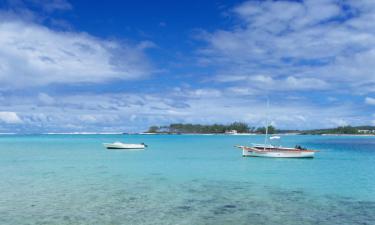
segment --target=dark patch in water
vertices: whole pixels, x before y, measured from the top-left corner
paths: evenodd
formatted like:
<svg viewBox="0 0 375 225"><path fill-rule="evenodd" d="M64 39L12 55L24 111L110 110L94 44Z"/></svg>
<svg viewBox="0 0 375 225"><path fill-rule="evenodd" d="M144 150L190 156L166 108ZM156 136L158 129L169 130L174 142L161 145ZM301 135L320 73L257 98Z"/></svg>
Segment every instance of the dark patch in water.
<svg viewBox="0 0 375 225"><path fill-rule="evenodd" d="M161 177L156 180L160 181L167 181L169 180L165 177Z"/></svg>
<svg viewBox="0 0 375 225"><path fill-rule="evenodd" d="M76 169L76 167L74 166L67 166L63 167L63 169Z"/></svg>
<svg viewBox="0 0 375 225"><path fill-rule="evenodd" d="M162 173L152 172L154 173L150 173L150 175L154 176L158 176L162 175Z"/></svg>
<svg viewBox="0 0 375 225"><path fill-rule="evenodd" d="M215 215L219 215L226 214L234 212L234 209L237 207L234 205L228 204L226 205L225 205L218 207L217 208L213 210L213 212Z"/></svg>
<svg viewBox="0 0 375 225"><path fill-rule="evenodd" d="M195 189L188 189L187 192L192 193L197 193L199 191Z"/></svg>
<svg viewBox="0 0 375 225"><path fill-rule="evenodd" d="M225 205L222 207L227 208L236 208L236 205Z"/></svg>
<svg viewBox="0 0 375 225"><path fill-rule="evenodd" d="M198 201L194 199L193 199L189 199L185 201L188 203L193 203Z"/></svg>
<svg viewBox="0 0 375 225"><path fill-rule="evenodd" d="M102 165L95 167L99 169L104 169L108 168L108 166Z"/></svg>
<svg viewBox="0 0 375 225"><path fill-rule="evenodd" d="M69 216L63 216L63 220L67 221L71 219L70 218Z"/></svg>
<svg viewBox="0 0 375 225"><path fill-rule="evenodd" d="M177 209L185 211L189 211L193 209L192 208L191 206L178 206Z"/></svg>
<svg viewBox="0 0 375 225"><path fill-rule="evenodd" d="M49 171L47 172L42 173L43 176L47 176L54 175L57 173L53 171Z"/></svg>
<svg viewBox="0 0 375 225"><path fill-rule="evenodd" d="M235 190L244 190L244 189L248 190L249 188L250 187L240 186L235 186L230 189Z"/></svg>
<svg viewBox="0 0 375 225"><path fill-rule="evenodd" d="M219 215L226 214L228 211L224 209L221 208L213 210L213 212L215 215Z"/></svg>
<svg viewBox="0 0 375 225"><path fill-rule="evenodd" d="M200 179L193 179L188 183L199 183L203 180Z"/></svg>

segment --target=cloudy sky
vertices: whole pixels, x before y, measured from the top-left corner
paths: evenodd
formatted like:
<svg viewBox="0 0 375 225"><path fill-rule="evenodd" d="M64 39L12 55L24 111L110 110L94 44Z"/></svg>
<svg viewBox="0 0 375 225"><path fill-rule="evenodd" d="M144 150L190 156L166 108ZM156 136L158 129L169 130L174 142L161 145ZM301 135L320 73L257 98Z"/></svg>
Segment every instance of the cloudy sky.
<svg viewBox="0 0 375 225"><path fill-rule="evenodd" d="M239 1L235 0L179 1L123 1L107 0L104 4L85 1L47 0L0 0L0 132L32 133L41 132L85 132L143 131L151 125L164 125L176 122L209 124L242 121L254 126L262 126L267 115L278 128L303 129L330 127L341 125L375 125L375 0ZM270 98L270 109L266 110L266 97Z"/></svg>

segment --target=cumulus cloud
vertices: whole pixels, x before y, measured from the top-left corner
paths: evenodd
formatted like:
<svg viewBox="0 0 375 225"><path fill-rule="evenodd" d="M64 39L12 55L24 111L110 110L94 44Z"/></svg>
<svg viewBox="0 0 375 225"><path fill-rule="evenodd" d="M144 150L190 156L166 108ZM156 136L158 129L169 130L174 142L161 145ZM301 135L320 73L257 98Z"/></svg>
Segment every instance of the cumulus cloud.
<svg viewBox="0 0 375 225"><path fill-rule="evenodd" d="M347 126L348 124L349 123L345 120L340 118L334 118L330 120L332 121L331 122L336 126Z"/></svg>
<svg viewBox="0 0 375 225"><path fill-rule="evenodd" d="M360 103L350 103L350 95L339 96L337 92L361 93L366 96L375 91L375 63L375 27L374 23L375 3L371 1L306 0L302 1L248 1L234 7L230 12L235 18L233 25L223 29L201 32L198 37L203 43L197 51L198 58L205 71L214 71L200 83L190 78L176 82L155 79L146 83L162 88L139 88L140 83L131 83L138 87L126 90L126 86L119 88L116 81L145 78L154 71L145 51L156 46L152 41L129 42L99 38L87 33L63 29L54 29L49 23L27 10L22 10L22 16L18 16L21 11L14 8L9 12L0 11L0 103L2 107L0 114L0 131L37 132L104 131L143 131L151 125L162 125L175 122L198 123L228 123L240 120L255 126L264 126L265 114L280 128L307 129L350 124L361 125L374 119L357 104L375 104L374 98L368 97ZM49 6L40 5L46 14L74 8L67 1L51 0ZM270 110L266 113L264 92L272 93ZM38 4L35 0L24 0L22 4ZM53 20L63 25L64 21ZM26 89L26 93L21 93L20 89ZM327 100L327 94L333 98ZM348 101L339 101L345 97Z"/></svg>
<svg viewBox="0 0 375 225"><path fill-rule="evenodd" d="M56 103L55 102L54 98L45 93L39 93L38 98L38 99L40 102L40 103L48 105L52 104Z"/></svg>
<svg viewBox="0 0 375 225"><path fill-rule="evenodd" d="M0 112L0 122L6 123L9 124L15 124L22 123L22 121L18 115L16 115L18 114L14 112L10 112L2 111L4 112Z"/></svg>
<svg viewBox="0 0 375 225"><path fill-rule="evenodd" d="M56 12L68 11L74 8L68 1L64 0L6 0L2 2L2 9L0 8L0 20L9 19L22 19L28 21L36 21L42 23L47 22L53 25L64 26L68 25L67 22L61 19L57 19L49 17ZM40 13L36 13L37 10Z"/></svg>
<svg viewBox="0 0 375 225"><path fill-rule="evenodd" d="M276 89L281 90L322 90L326 89L330 86L326 81L315 78L303 78L305 77L300 78L292 76L284 77L276 79L271 76L261 75L251 75L247 76L243 75L236 76L232 75L232 76L219 75L214 78L215 81L220 82L231 83L229 82L235 83L239 82L242 85L246 85L250 86L255 87L259 90L267 90L271 89L272 90ZM241 87L232 87L232 89L241 89Z"/></svg>
<svg viewBox="0 0 375 225"><path fill-rule="evenodd" d="M73 8L71 4L67 1L63 0L29 0L29 2L31 2L34 4L40 5L43 9L49 12L51 12L57 10L70 10Z"/></svg>
<svg viewBox="0 0 375 225"><path fill-rule="evenodd" d="M82 131L144 131L151 125L165 125L176 122L211 124L212 123L229 123L240 120L255 126L263 126L267 115L279 128L287 128L300 129L339 126L343 120L348 124L362 124L364 117L360 117L354 113L353 105L332 103L324 108L303 99L271 99L271 105L268 112L265 105L264 97L255 94L252 98L242 98L229 89L222 89L218 90L211 88L206 89L202 88L198 89L181 87L158 93L148 94L132 93L82 94L84 93L59 96L47 95L59 104L41 104L35 100L40 98L40 94L33 96L19 96L2 102L7 113L17 111L22 121L22 132L59 132ZM3 125L3 131L14 132L13 128L5 131ZM13 122L20 121L13 118ZM6 103L12 100L13 104ZM206 95L201 93L212 93Z"/></svg>
<svg viewBox="0 0 375 225"><path fill-rule="evenodd" d="M207 44L198 51L201 63L207 66L215 66L219 72L222 80L229 80L242 82L241 76L247 79L251 76L255 77L261 74L268 79L284 82L287 88L294 89L300 85L307 89L322 89L339 90L330 86L355 88L356 89L375 81L375 67L372 63L375 59L375 24L370 22L374 20L375 10L375 2L362 0L354 1L314 0L306 0L302 1L247 1L235 7L232 12L238 19L238 23L231 28L218 30L211 32L201 32L199 38Z"/></svg>
<svg viewBox="0 0 375 225"><path fill-rule="evenodd" d="M45 85L53 83L77 83L81 82L94 83L104 82L115 79L127 80L128 79L137 79L150 75L151 71L150 64L143 50L151 46L150 42L141 43L140 45L132 45L115 41L100 39L85 33L55 31L43 26L18 20L6 20L0 22L0 87L19 87Z"/></svg>
<svg viewBox="0 0 375 225"><path fill-rule="evenodd" d="M190 88L175 88L174 90L174 94L181 97L194 98L217 98L222 96L222 91L212 88L198 88L194 89Z"/></svg>
<svg viewBox="0 0 375 225"><path fill-rule="evenodd" d="M31 5L32 6L37 6L49 11L60 10L69 10L73 8L69 1L63 0L9 0L4 2L8 5L8 7L15 9L19 8L23 8L24 9Z"/></svg>
<svg viewBox="0 0 375 225"><path fill-rule="evenodd" d="M366 97L365 99L365 103L369 105L375 105L375 98L370 97Z"/></svg>

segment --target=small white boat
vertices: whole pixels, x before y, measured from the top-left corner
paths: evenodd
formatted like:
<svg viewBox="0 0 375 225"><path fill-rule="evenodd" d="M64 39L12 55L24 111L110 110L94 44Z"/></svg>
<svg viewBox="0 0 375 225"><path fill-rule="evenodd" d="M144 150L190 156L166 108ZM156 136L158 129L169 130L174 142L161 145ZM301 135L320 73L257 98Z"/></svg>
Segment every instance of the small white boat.
<svg viewBox="0 0 375 225"><path fill-rule="evenodd" d="M251 147L243 146L234 146L242 149L242 156L245 157L262 157L281 158L313 158L316 151L314 150L310 150L299 148L295 148L277 147L270 145L256 145Z"/></svg>
<svg viewBox="0 0 375 225"><path fill-rule="evenodd" d="M135 149L143 149L148 146L147 145L143 143L137 144L132 144L119 142L116 142L112 143L103 143L104 146L108 149L130 149L128 150Z"/></svg>

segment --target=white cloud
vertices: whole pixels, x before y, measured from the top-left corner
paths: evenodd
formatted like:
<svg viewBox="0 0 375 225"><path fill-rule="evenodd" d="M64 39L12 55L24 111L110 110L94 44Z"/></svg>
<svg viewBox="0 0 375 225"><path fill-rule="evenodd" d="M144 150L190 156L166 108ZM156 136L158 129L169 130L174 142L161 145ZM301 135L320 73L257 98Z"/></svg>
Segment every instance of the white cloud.
<svg viewBox="0 0 375 225"><path fill-rule="evenodd" d="M263 126L266 114L280 128L300 129L330 127L349 124L361 125L370 120L367 112L348 101L342 102L335 92L361 90L363 95L375 90L375 46L375 26L372 22L375 14L374 1L345 1L345 11L341 2L333 0L311 0L306 1L249 1L239 5L231 11L238 19L235 25L227 29L201 33L200 37L206 44L198 53L202 65L210 67L207 71L216 71L215 76L207 78L201 84L187 78L188 85L173 88L172 82L155 85L163 87L153 92L152 88L145 93L143 87L127 93L107 93L109 85L104 88L99 84L112 81L144 78L154 71L145 53L148 48L154 48L155 44L149 41L141 41L136 44L99 38L86 33L74 31L58 31L41 24L51 24L26 11L21 20L11 13L0 12L0 103L2 107L0 114L0 131L40 132L77 131L142 131L153 125L162 125L175 122L198 123L228 123L240 120L255 126ZM55 84L75 84L74 93L67 91L62 94L49 87L37 87ZM272 90L270 110L266 113L264 91ZM63 1L50 1L63 4L54 6L50 10L68 10L70 6L64 5ZM104 93L96 94L92 87L102 89ZM333 97L338 100L327 102L326 94ZM75 83L97 83L93 87ZM374 99L367 97L364 102L372 104ZM21 87L27 89L26 93L18 94ZM151 80L151 85L165 80ZM301 91L314 91L310 99L310 93ZM354 10L357 14L349 15ZM54 90L51 95L47 90Z"/></svg>
<svg viewBox="0 0 375 225"><path fill-rule="evenodd" d="M243 96L244 95L254 95L259 94L259 90L256 90L252 88L246 87L229 87L225 89L227 90L227 91L234 94L235 95Z"/></svg>
<svg viewBox="0 0 375 225"><path fill-rule="evenodd" d="M66 27L67 24L66 21L59 19L55 19L50 17L54 12L59 11L67 11L73 9L73 7L68 1L64 0L7 0L2 2L2 6L0 9L0 20L10 19L14 20L23 19L26 21L37 21L41 23L45 22L49 22L51 24L57 25L61 27Z"/></svg>
<svg viewBox="0 0 375 225"><path fill-rule="evenodd" d="M89 123L93 123L97 122L97 120L95 116L93 115L82 115L78 117L84 122Z"/></svg>
<svg viewBox="0 0 375 225"><path fill-rule="evenodd" d="M16 114L18 113L12 112L6 112L2 111L4 112L0 112L0 122L6 123L9 124L15 124L22 123L22 121L18 115Z"/></svg>
<svg viewBox="0 0 375 225"><path fill-rule="evenodd" d="M271 106L267 113L264 97L251 93L252 97L246 98L238 97L238 93L234 93L232 89L224 89L216 90L210 87L206 91L202 88L198 89L175 88L174 90L151 94L128 93L108 94L75 94L51 97L59 104L38 104L39 95L14 97L3 101L4 109L8 112L18 112L22 120L22 132L59 132L82 131L144 131L151 125L164 125L177 122L211 124L216 123L230 123L234 121L243 121L255 126L263 126L267 115L280 128L288 128L299 129L329 127L341 125L343 120L348 124L363 124L363 117L355 115L353 106L346 104L331 104L324 107L312 103L303 99L287 99L271 98ZM1 131L14 132L14 127L10 127L8 131L3 126ZM202 94L197 95L196 93L209 93L208 95ZM220 97L215 97L216 93L220 93ZM7 104L9 100L13 104Z"/></svg>
<svg viewBox="0 0 375 225"><path fill-rule="evenodd" d="M112 124L115 122L120 120L119 116L117 115L109 114L111 115L107 115L100 113L96 113L98 114L86 114L80 115L79 114L78 119L84 123L89 124L100 124L107 123Z"/></svg>
<svg viewBox="0 0 375 225"><path fill-rule="evenodd" d="M287 91L294 90L322 90L327 89L331 86L323 80L315 78L308 78L300 77L302 78L291 76L275 79L271 76L263 75L248 75L250 76L242 75L233 75L227 76L223 75L219 75L213 79L218 82L233 83L239 83L241 86L230 87L234 90L244 89L243 85L246 85L252 87L254 93L254 87L256 92L260 92L262 90L276 90L274 89L283 90L289 90Z"/></svg>
<svg viewBox="0 0 375 225"><path fill-rule="evenodd" d="M47 94L45 93L39 93L38 98L39 101L43 104L44 104L48 105L53 104L55 103L55 99Z"/></svg>
<svg viewBox="0 0 375 225"><path fill-rule="evenodd" d="M148 48L152 46L152 42L140 42L142 44L133 46L129 44L113 41L100 39L85 33L55 31L40 25L13 20L0 21L0 87L17 87L43 85L54 83L76 83L83 82L94 83L103 82L115 79L120 79L124 80L141 78L150 75L151 68L147 58L144 54L144 49Z"/></svg>
<svg viewBox="0 0 375 225"><path fill-rule="evenodd" d="M375 105L375 98L367 97L365 99L365 103L369 105Z"/></svg>
<svg viewBox="0 0 375 225"><path fill-rule="evenodd" d="M43 1L37 0L30 0L36 4L40 4L44 10L48 11L46 12L51 12L57 10L70 10L72 9L72 5L67 1L63 0L41 0Z"/></svg>
<svg viewBox="0 0 375 225"><path fill-rule="evenodd" d="M336 126L347 126L348 124L348 122L343 119L339 118L334 118L330 120L332 121L331 122Z"/></svg>
<svg viewBox="0 0 375 225"><path fill-rule="evenodd" d="M285 81L285 87L286 85L287 89L300 90L317 90L326 89L329 87L328 83L327 83L323 80L318 79L314 78L297 78L292 76L288 76ZM281 86L283 85L281 82Z"/></svg>
<svg viewBox="0 0 375 225"><path fill-rule="evenodd" d="M220 97L222 94L220 90L209 88L205 88L207 89L197 89L189 91L186 93L188 97L194 97L201 98L199 97L209 98L213 98Z"/></svg>
<svg viewBox="0 0 375 225"><path fill-rule="evenodd" d="M375 81L375 67L373 62L375 58L375 23L371 23L375 14L375 1L347 1L343 2L332 0L306 0L301 2L289 1L248 1L235 7L232 12L239 18L238 24L228 29L211 32L202 32L200 37L207 45L198 51L200 61L207 65L215 66L221 80L241 83L243 79L247 80L265 78L270 82L274 80L280 82L290 89L299 88L317 90L328 89L333 92L349 88L353 90L371 91L360 87ZM278 89L282 85L270 87Z"/></svg>

